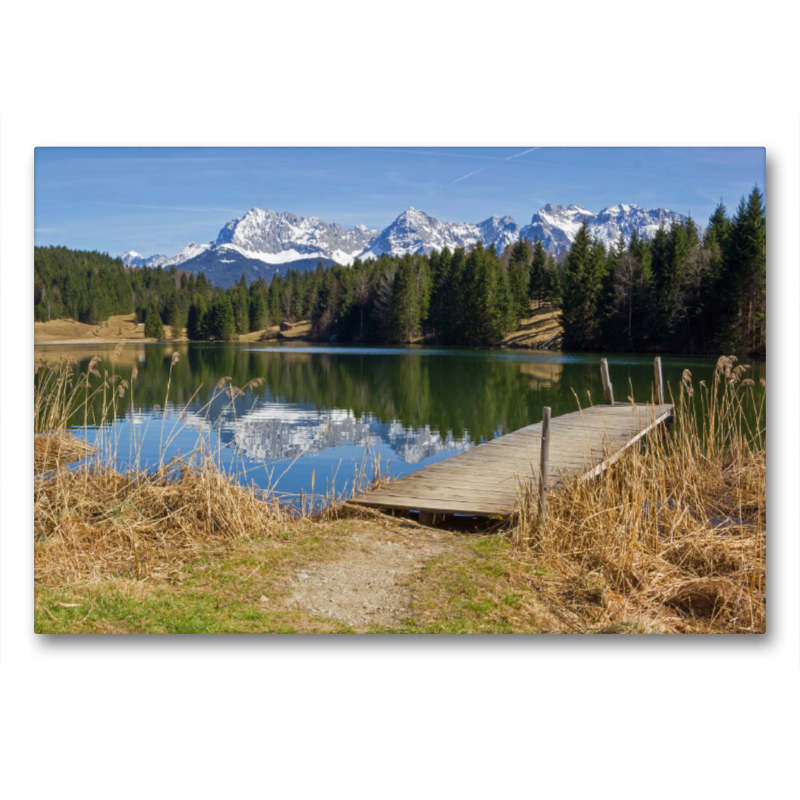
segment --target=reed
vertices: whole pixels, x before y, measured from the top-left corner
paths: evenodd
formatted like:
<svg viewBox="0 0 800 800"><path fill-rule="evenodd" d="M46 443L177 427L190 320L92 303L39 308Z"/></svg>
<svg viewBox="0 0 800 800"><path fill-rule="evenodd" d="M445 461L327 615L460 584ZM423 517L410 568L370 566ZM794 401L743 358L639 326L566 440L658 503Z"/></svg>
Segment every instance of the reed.
<svg viewBox="0 0 800 800"><path fill-rule="evenodd" d="M165 454L190 417L185 408L172 432L164 428L169 395L169 382L162 411L158 464L151 468L141 465L142 437L132 432L131 449L125 466L121 468L118 453L117 397L133 391L138 372L133 372L130 384L116 375L97 371L98 359L92 359L85 373L77 372L75 359L67 358L55 363L37 362L35 372L34 493L35 581L47 585L68 585L104 577L167 578L199 555L222 551L236 539L270 538L293 523L336 518L349 498L383 480L379 458L370 458L368 447L361 463L354 465L353 480L337 492L335 477L326 485L326 494L311 494L298 504L296 496L279 492L276 485L264 490L248 484L248 471L241 459L224 468L220 436L215 447L209 444L214 426L208 410L221 395L231 403L263 384L263 378L255 378L242 388L234 387L227 376L219 380L208 403L192 415L201 422L194 450L166 461ZM68 429L79 430L83 423L83 440ZM170 364L170 374L179 357L175 352ZM100 397L100 412L92 411Z"/></svg>
<svg viewBox="0 0 800 800"><path fill-rule="evenodd" d="M540 525L535 488L520 487L520 508L513 537L519 549L547 565L562 600L579 618L612 626L624 620L644 620L646 628L668 632L699 632L762 633L766 626L766 466L765 391L758 400L743 365L736 366L736 357L721 357L712 383L694 388L690 371L685 370L675 405L675 423L669 435L652 434L629 449L619 461L591 481L571 480L562 490L549 494L546 524Z"/></svg>
<svg viewBox="0 0 800 800"><path fill-rule="evenodd" d="M122 472L97 462L81 470L61 470L46 478L36 478L34 492L34 519L37 544L35 563L35 580L48 584L68 584L105 576L165 577L202 553L218 550L236 538L267 538L277 533L290 517L278 501L264 497L256 489L235 483L210 459L193 458L174 459L152 471L133 470Z"/></svg>

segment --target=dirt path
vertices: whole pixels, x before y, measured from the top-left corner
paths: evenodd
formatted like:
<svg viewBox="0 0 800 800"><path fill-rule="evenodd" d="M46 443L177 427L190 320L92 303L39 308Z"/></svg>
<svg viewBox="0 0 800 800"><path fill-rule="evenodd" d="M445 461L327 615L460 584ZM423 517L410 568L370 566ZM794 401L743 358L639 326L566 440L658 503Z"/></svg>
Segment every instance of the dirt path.
<svg viewBox="0 0 800 800"><path fill-rule="evenodd" d="M295 573L291 580L294 590L284 601L286 608L333 620L359 628L371 625L396 625L409 615L412 598L410 585L413 575L432 559L444 556L457 557L466 551L467 545L463 539L450 532L424 528L413 524L392 524L376 535L373 526L360 527L352 533L347 548L339 560L308 565Z"/></svg>

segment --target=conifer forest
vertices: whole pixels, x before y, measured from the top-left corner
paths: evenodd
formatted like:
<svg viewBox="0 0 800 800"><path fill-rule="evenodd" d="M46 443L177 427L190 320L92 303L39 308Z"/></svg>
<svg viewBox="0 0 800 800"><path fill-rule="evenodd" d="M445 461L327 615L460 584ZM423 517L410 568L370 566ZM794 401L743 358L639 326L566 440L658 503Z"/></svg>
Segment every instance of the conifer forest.
<svg viewBox="0 0 800 800"><path fill-rule="evenodd" d="M129 268L108 255L59 247L36 247L34 259L34 315L38 322L67 317L96 326L112 315L135 313L150 338L164 338L164 324L176 331L186 328L189 339L224 341L286 321L310 319L315 340L372 343L427 343L468 346L496 346L538 307L547 304L558 309L563 336L562 350L682 353L766 353L766 215L763 196L756 187L731 216L720 202L702 235L693 221L660 228L648 241L635 234L609 248L592 238L584 223L568 250L557 259L546 251L541 241L520 240L499 254L493 246L401 256L383 256L378 259L306 271L291 269L267 282L262 278L248 284L244 276L231 287L212 286L204 275L173 268Z"/></svg>

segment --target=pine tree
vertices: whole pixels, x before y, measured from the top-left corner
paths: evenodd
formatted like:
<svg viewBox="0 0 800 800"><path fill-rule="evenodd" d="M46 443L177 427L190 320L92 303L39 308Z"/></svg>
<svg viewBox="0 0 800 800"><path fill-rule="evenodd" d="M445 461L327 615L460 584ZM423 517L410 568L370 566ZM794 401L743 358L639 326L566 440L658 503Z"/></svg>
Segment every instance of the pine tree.
<svg viewBox="0 0 800 800"><path fill-rule="evenodd" d="M513 305L514 328L519 319L529 316L530 300L531 264L532 256L529 242L522 238L511 247L507 277Z"/></svg>
<svg viewBox="0 0 800 800"><path fill-rule="evenodd" d="M414 265L410 255L406 255L402 259L394 281L391 304L392 336L397 342L410 343L419 335L421 320L421 306Z"/></svg>
<svg viewBox="0 0 800 800"><path fill-rule="evenodd" d="M543 296L545 301L554 305L558 305L560 301L562 292L561 271L559 265L553 257L548 257L545 272L545 286Z"/></svg>
<svg viewBox="0 0 800 800"><path fill-rule="evenodd" d="M166 318L167 323L171 326L173 339L179 339L182 335L182 330L185 325L185 320L178 292L171 295L167 303Z"/></svg>
<svg viewBox="0 0 800 800"><path fill-rule="evenodd" d="M597 300L600 287L596 266L597 251L593 247L585 219L571 246L566 259L559 304L564 343L567 349L582 350L591 349L595 342L599 331L599 323Z"/></svg>
<svg viewBox="0 0 800 800"><path fill-rule="evenodd" d="M145 338L153 338L160 340L164 338L165 332L161 317L155 305L151 304L148 309L146 314L145 321L144 334Z"/></svg>
<svg viewBox="0 0 800 800"><path fill-rule="evenodd" d="M746 202L743 196L733 221L727 246L727 267L724 279L731 308L727 314L727 328L729 337L739 350L755 350L765 343L766 271L766 221L762 193L755 186Z"/></svg>
<svg viewBox="0 0 800 800"><path fill-rule="evenodd" d="M265 329L267 324L267 307L265 298L262 292L257 291L251 292L249 306L249 330L253 332Z"/></svg>
<svg viewBox="0 0 800 800"><path fill-rule="evenodd" d="M548 262L547 253L541 240L536 239L534 243L530 270L529 291L529 295L530 299L536 301L537 306L541 306L542 302L546 299L548 282L547 267Z"/></svg>
<svg viewBox="0 0 800 800"><path fill-rule="evenodd" d="M206 302L203 295L198 293L193 298L189 308L187 323L187 334L190 340L202 341L208 338L207 327L207 309Z"/></svg>
<svg viewBox="0 0 800 800"><path fill-rule="evenodd" d="M221 341L232 340L236 335L236 322L229 297L224 293L220 293L213 301L208 316L207 331L214 340Z"/></svg>
<svg viewBox="0 0 800 800"><path fill-rule="evenodd" d="M230 299L234 315L236 331L240 334L246 334L249 330L249 301L247 291L244 287L247 283L244 274L242 278L243 283L238 284L230 294Z"/></svg>

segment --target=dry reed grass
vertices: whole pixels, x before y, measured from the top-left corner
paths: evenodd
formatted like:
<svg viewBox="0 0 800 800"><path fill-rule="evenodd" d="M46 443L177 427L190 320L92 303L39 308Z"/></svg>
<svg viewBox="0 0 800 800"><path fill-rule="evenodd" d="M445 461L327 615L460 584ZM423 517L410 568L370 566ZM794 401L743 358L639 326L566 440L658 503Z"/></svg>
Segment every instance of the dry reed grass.
<svg viewBox="0 0 800 800"><path fill-rule="evenodd" d="M348 510L341 508L350 496L383 481L378 457L372 475L368 475L367 452L362 463L354 466L352 490L336 493L335 480L326 485L326 493L294 496L243 485L247 470L229 472L220 466L219 454L207 449L203 431L198 436L198 447L187 456L164 462L164 454L174 433L166 432L161 419L159 464L153 469L141 469L139 451L132 455L130 468L120 471L109 465L117 463L116 398L134 390L138 370L133 370L130 384L119 376L98 371L99 358L94 357L84 373L77 372L75 358L62 358L56 363L37 361L35 372L35 453L34 516L36 541L35 580L46 585L62 585L109 576L168 577L201 553L221 552L233 539L270 537L293 522L334 519ZM215 399L225 395L230 402L263 384L263 378L255 378L240 390L225 376L217 382L212 398L203 408L207 410ZM77 438L66 429L80 423L83 414L84 439ZM89 430L101 431L102 447L88 443ZM172 369L180 357L176 351L172 357L164 407L169 397ZM119 346L111 358L115 362L122 350ZM82 463L70 469L69 463L84 458Z"/></svg>
<svg viewBox="0 0 800 800"><path fill-rule="evenodd" d="M134 387L118 376L97 371L98 358L91 359L85 373L77 373L75 358L61 358L57 363L37 362L35 372L35 436L34 525L36 541L35 580L50 585L61 585L104 576L166 577L203 551L218 550L235 538L272 536L291 516L271 493L242 485L220 467L213 454L201 447L183 459L173 459L147 471L136 466L121 472L110 466L101 449L72 435L67 429L83 411L83 422L105 430L105 440L115 442L116 400ZM92 411L94 398L102 398L100 417ZM80 457L86 460L73 469L67 465ZM173 354L170 372L180 356ZM119 356L119 346L111 360Z"/></svg>
<svg viewBox="0 0 800 800"><path fill-rule="evenodd" d="M65 431L60 431L50 434L34 434L34 470L36 474L52 471L84 458L91 456L97 450L94 446Z"/></svg>
<svg viewBox="0 0 800 800"><path fill-rule="evenodd" d="M233 539L273 536L290 518L276 500L265 499L257 489L239 485L217 467L213 459L184 461L176 458L152 471L133 470L122 473L96 462L83 469L58 471L52 477L35 479L35 531L38 542L35 563L35 580L51 585L71 583L104 576L166 577L203 552L220 551Z"/></svg>
<svg viewBox="0 0 800 800"><path fill-rule="evenodd" d="M670 435L650 435L647 442L635 444L615 465L591 481L572 480L563 490L549 494L545 525L540 525L536 491L521 492L521 506L515 536L518 545L551 568L559 596L577 620L590 620L612 626L623 620L645 620L645 628L672 632L727 633L764 633L766 625L766 451L764 417L764 394L757 400L744 366L735 366L736 357L721 357L711 387L701 382L698 397L688 370L684 373L675 410L675 424Z"/></svg>

